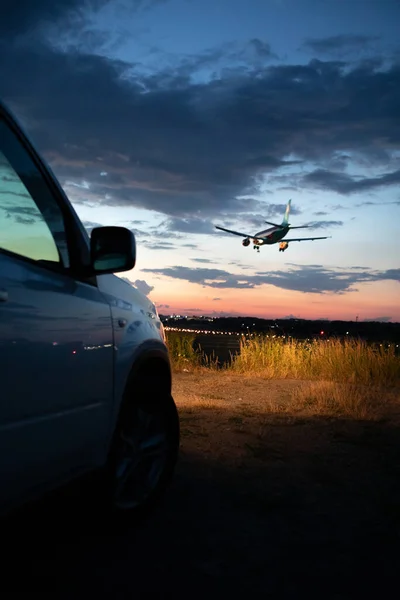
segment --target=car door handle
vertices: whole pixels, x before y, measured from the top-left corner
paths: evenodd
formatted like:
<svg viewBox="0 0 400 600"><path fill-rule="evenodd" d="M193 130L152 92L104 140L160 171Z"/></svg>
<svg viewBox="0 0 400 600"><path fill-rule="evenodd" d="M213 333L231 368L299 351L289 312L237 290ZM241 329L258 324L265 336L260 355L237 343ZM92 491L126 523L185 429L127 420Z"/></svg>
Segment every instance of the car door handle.
<svg viewBox="0 0 400 600"><path fill-rule="evenodd" d="M0 302L4 302L8 301L8 292L6 290L2 289L0 289Z"/></svg>

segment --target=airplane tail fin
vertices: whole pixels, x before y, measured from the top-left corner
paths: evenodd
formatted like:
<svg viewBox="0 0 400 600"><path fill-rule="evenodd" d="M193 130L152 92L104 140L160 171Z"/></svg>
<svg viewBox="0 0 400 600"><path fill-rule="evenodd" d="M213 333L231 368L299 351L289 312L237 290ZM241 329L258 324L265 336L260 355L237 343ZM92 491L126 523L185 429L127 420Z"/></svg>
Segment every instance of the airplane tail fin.
<svg viewBox="0 0 400 600"><path fill-rule="evenodd" d="M287 204L284 216L282 223L282 226L288 226L289 224L289 216L291 204L291 200L290 198Z"/></svg>

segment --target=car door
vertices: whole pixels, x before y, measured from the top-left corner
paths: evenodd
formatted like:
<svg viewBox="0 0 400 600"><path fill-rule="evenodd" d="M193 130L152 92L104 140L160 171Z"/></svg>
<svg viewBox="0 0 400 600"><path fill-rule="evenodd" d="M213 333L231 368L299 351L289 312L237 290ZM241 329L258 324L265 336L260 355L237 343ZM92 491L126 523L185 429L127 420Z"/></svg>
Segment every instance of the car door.
<svg viewBox="0 0 400 600"><path fill-rule="evenodd" d="M68 214L68 204L51 184L51 176L15 125L0 116L0 436L0 504L16 502L28 493L50 486L101 462L105 454L109 431L109 419L113 397L113 338L110 307L94 282L77 274L76 260L79 231Z"/></svg>

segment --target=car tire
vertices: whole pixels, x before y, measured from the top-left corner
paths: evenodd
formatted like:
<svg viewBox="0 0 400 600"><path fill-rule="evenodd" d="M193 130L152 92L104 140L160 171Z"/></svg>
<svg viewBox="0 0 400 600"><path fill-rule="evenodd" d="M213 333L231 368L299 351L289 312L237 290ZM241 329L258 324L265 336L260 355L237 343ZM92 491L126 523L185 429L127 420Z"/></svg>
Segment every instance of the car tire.
<svg viewBox="0 0 400 600"><path fill-rule="evenodd" d="M112 441L106 472L106 499L113 522L146 516L157 505L164 495L173 475L178 457L180 440L179 417L173 397L156 381L151 382L137 378L129 385L124 398Z"/></svg>

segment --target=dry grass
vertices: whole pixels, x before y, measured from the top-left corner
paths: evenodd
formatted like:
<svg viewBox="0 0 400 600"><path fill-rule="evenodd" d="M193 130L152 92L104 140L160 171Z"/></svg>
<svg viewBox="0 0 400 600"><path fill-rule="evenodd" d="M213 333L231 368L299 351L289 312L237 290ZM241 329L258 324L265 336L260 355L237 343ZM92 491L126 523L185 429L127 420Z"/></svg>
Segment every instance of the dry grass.
<svg viewBox="0 0 400 600"><path fill-rule="evenodd" d="M255 375L270 379L281 378L292 378L306 380L316 380L355 383L365 385L369 384L390 386L400 383L400 357L395 355L394 347L388 348L367 345L364 341L352 340L348 341L332 340L308 342L288 341L260 336L242 342L240 355L236 357L230 368L235 372Z"/></svg>
<svg viewBox="0 0 400 600"><path fill-rule="evenodd" d="M308 342L291 341L265 336L258 336L250 339L241 339L241 353L232 359L232 363L226 367L226 371L248 377L261 377L265 379L280 379L315 380L364 385L391 387L400 385L400 356L396 356L394 346L387 348L377 345L369 345L360 340L343 341L334 339ZM174 369L178 371L186 370L195 371L204 368L216 368L213 361L206 362L201 353L193 350L195 335L169 332L167 337Z"/></svg>
<svg viewBox="0 0 400 600"><path fill-rule="evenodd" d="M195 334L172 332L167 332L167 343L169 350L172 364L174 371L198 371L206 368L209 369L217 369L217 360L208 358L200 351L195 351L193 346L196 336Z"/></svg>
<svg viewBox="0 0 400 600"><path fill-rule="evenodd" d="M279 414L283 415L330 416L360 420L377 420L391 407L400 406L400 388L335 382L331 381L311 381L288 379L266 380L260 377L248 377L228 371L217 372L204 370L191 373L176 373L174 377L174 391L181 406L195 414L201 414L207 411L233 412L238 419L255 415L266 417Z"/></svg>
<svg viewBox="0 0 400 600"><path fill-rule="evenodd" d="M380 417L388 404L392 400L396 400L396 395L393 391L381 388L361 386L356 384L339 383L330 381L316 381L297 389L293 395L293 405L314 415L330 415L340 417L348 417L365 420L373 420Z"/></svg>

